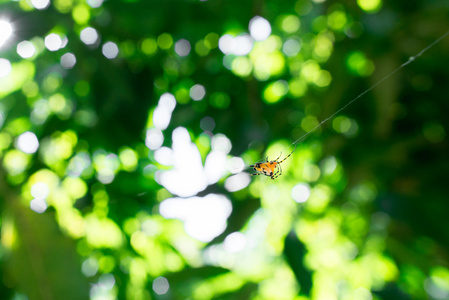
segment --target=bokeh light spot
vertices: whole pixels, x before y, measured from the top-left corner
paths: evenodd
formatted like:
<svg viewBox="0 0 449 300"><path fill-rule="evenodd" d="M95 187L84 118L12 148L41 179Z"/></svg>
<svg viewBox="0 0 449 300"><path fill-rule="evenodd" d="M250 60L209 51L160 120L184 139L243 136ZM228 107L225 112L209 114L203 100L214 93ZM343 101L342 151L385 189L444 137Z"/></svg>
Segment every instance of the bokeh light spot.
<svg viewBox="0 0 449 300"><path fill-rule="evenodd" d="M317 166L313 164L309 163L305 165L303 171L303 176L305 180L309 182L313 182L318 180L321 174L321 172L318 166Z"/></svg>
<svg viewBox="0 0 449 300"><path fill-rule="evenodd" d="M43 182L38 182L34 184L33 184L31 188L31 195L35 198L40 198L44 199L47 198L50 193L50 190L47 184Z"/></svg>
<svg viewBox="0 0 449 300"><path fill-rule="evenodd" d="M329 72L325 70L320 70L320 71L315 78L314 83L316 86L321 87L325 87L329 85L331 83L332 79L330 72Z"/></svg>
<svg viewBox="0 0 449 300"><path fill-rule="evenodd" d="M160 106L166 108L171 111L173 111L176 106L176 100L174 96L172 94L168 93L164 93L160 98L158 104Z"/></svg>
<svg viewBox="0 0 449 300"><path fill-rule="evenodd" d="M54 33L50 34L45 37L45 47L50 51L55 51L59 50L62 46L62 40L60 36Z"/></svg>
<svg viewBox="0 0 449 300"><path fill-rule="evenodd" d="M164 93L160 98L158 104L153 113L153 123L154 127L161 130L165 130L168 126L170 122L172 113L176 105L176 99L172 94L168 93Z"/></svg>
<svg viewBox="0 0 449 300"><path fill-rule="evenodd" d="M219 39L218 46L221 51L225 54L233 54L239 56L243 56L249 54L253 47L253 40L251 36L247 34L240 35L235 38L229 34L225 34Z"/></svg>
<svg viewBox="0 0 449 300"><path fill-rule="evenodd" d="M233 50L233 54L240 56L246 55L252 50L253 46L253 41L250 35L246 34L245 34L237 36L234 40Z"/></svg>
<svg viewBox="0 0 449 300"><path fill-rule="evenodd" d="M81 178L75 177L67 177L63 180L62 185L69 195L74 199L78 199L82 197L87 193L88 189L88 188L86 184Z"/></svg>
<svg viewBox="0 0 449 300"><path fill-rule="evenodd" d="M280 75L284 72L286 63L285 60L285 55L280 51L282 47L282 41L278 36L272 35L269 38L262 42L256 44L253 50L250 54L250 58L254 68L254 75L256 79L260 81L264 81L268 79L273 76Z"/></svg>
<svg viewBox="0 0 449 300"><path fill-rule="evenodd" d="M116 58L119 52L119 50L117 44L109 41L104 44L102 48L102 52L105 57L109 59L113 59Z"/></svg>
<svg viewBox="0 0 449 300"><path fill-rule="evenodd" d="M9 39L13 32L13 29L10 23L4 20L0 20L0 49L4 43Z"/></svg>
<svg viewBox="0 0 449 300"><path fill-rule="evenodd" d="M191 49L191 46L189 41L184 39L181 39L175 43L175 51L178 55L182 57L186 56L190 53Z"/></svg>
<svg viewBox="0 0 449 300"><path fill-rule="evenodd" d="M356 51L351 53L350 53L347 59L347 66L350 71L354 74L361 76L367 76L371 75L374 70L374 63L366 58L366 57L362 52Z"/></svg>
<svg viewBox="0 0 449 300"><path fill-rule="evenodd" d="M252 70L252 65L250 60L246 57L237 57L232 61L231 68L233 72L237 75L242 77L246 77L250 75Z"/></svg>
<svg viewBox="0 0 449 300"><path fill-rule="evenodd" d="M301 183L296 185L292 188L291 195L292 197L296 202L301 203L306 202L308 198L309 198L311 193L310 191L310 187L306 184Z"/></svg>
<svg viewBox="0 0 449 300"><path fill-rule="evenodd" d="M300 27L300 21L298 17L294 15L288 15L282 19L282 21L281 25L283 30L287 33L295 33Z"/></svg>
<svg viewBox="0 0 449 300"><path fill-rule="evenodd" d="M374 13L378 11L379 11L382 6L382 0L357 0L357 4L358 4L360 8L369 13Z"/></svg>
<svg viewBox="0 0 449 300"><path fill-rule="evenodd" d="M166 166L170 166L173 165L173 150L167 147L162 147L156 150L155 149L154 156L155 160L159 163Z"/></svg>
<svg viewBox="0 0 449 300"><path fill-rule="evenodd" d="M378 193L377 187L373 183L369 182L365 182L360 184L353 187L350 192L350 196L351 200L352 200L359 203L368 203L372 201L377 197Z"/></svg>
<svg viewBox="0 0 449 300"><path fill-rule="evenodd" d="M141 48L142 52L146 54L147 55L151 55L155 53L157 49L157 43L155 39L153 38L147 38L142 41Z"/></svg>
<svg viewBox="0 0 449 300"><path fill-rule="evenodd" d="M45 199L41 198L36 198L30 201L30 208L34 211L38 213L42 213L45 212L48 207L47 203L46 203Z"/></svg>
<svg viewBox="0 0 449 300"><path fill-rule="evenodd" d="M23 152L13 149L8 151L5 155L3 159L3 164L7 172L12 175L17 175L23 172L27 167L29 163L30 159L28 155Z"/></svg>
<svg viewBox="0 0 449 300"><path fill-rule="evenodd" d="M208 131L212 132L216 125L216 124L213 118L208 116L207 116L203 118L202 118L200 122L200 128L204 131Z"/></svg>
<svg viewBox="0 0 449 300"><path fill-rule="evenodd" d="M159 163L162 165L166 166L170 166L173 165L173 150L167 147L162 147L154 151L154 159Z"/></svg>
<svg viewBox="0 0 449 300"><path fill-rule="evenodd" d="M287 93L289 88L287 82L283 80L279 80L269 84L265 89L263 93L263 99L268 103L273 103L277 102L284 97Z"/></svg>
<svg viewBox="0 0 449 300"><path fill-rule="evenodd" d="M173 151L173 168L167 171L158 172L156 178L169 192L183 197L187 197L195 195L206 188L208 184L205 171L202 165L202 161L200 153L197 146L192 142L189 132L183 127L179 127L172 131Z"/></svg>
<svg viewBox="0 0 449 300"><path fill-rule="evenodd" d="M87 0L88 5L92 7L93 8L97 8L101 6L103 4L104 0Z"/></svg>
<svg viewBox="0 0 449 300"><path fill-rule="evenodd" d="M12 69L12 66L9 60L8 59L0 58L0 78L3 77L5 77L9 75Z"/></svg>
<svg viewBox="0 0 449 300"><path fill-rule="evenodd" d="M35 153L39 147L39 142L35 134L29 131L22 134L18 137L16 142L17 146L18 149L25 153L30 154Z"/></svg>
<svg viewBox="0 0 449 300"><path fill-rule="evenodd" d="M71 69L75 66L76 62L76 58L74 54L72 53L66 53L61 57L61 61L60 61L62 66L67 69Z"/></svg>
<svg viewBox="0 0 449 300"><path fill-rule="evenodd" d="M170 48L173 44L173 39L171 35L167 33L162 33L164 34L159 35L157 39L157 43L160 48L166 50Z"/></svg>
<svg viewBox="0 0 449 300"><path fill-rule="evenodd" d="M346 25L347 19L345 12L340 10L336 10L329 14L327 22L329 26L335 30L340 30L340 31L344 29Z"/></svg>
<svg viewBox="0 0 449 300"><path fill-rule="evenodd" d="M213 49L218 47L219 36L217 33L211 32L212 33L208 33L205 38L204 41L205 46L210 49Z"/></svg>
<svg viewBox="0 0 449 300"><path fill-rule="evenodd" d="M232 174L236 174L242 172L245 167L245 164L242 158L240 157L232 157L232 158L228 160L227 167L228 165L228 171L232 173Z"/></svg>
<svg viewBox="0 0 449 300"><path fill-rule="evenodd" d="M300 44L297 40L293 39L288 39L284 44L282 49L285 55L290 56L294 56L298 54L301 48Z"/></svg>
<svg viewBox="0 0 449 300"><path fill-rule="evenodd" d="M205 56L209 54L210 50L210 48L206 46L205 42L204 40L200 40L196 42L194 48L195 48L195 52L200 56Z"/></svg>
<svg viewBox="0 0 449 300"><path fill-rule="evenodd" d="M259 16L256 16L250 20L249 26L249 30L252 37L257 41L263 41L267 39L270 36L271 32L271 26L269 22L265 19Z"/></svg>
<svg viewBox="0 0 449 300"><path fill-rule="evenodd" d="M319 75L320 70L321 70L319 65L316 61L312 60L309 60L303 64L301 71L301 74L307 82L309 82L313 83L318 75Z"/></svg>
<svg viewBox="0 0 449 300"><path fill-rule="evenodd" d="M89 277L94 276L97 272L99 268L99 266L98 261L94 258L90 257L92 258L89 258L82 263L81 269L83 274L87 277Z"/></svg>
<svg viewBox="0 0 449 300"><path fill-rule="evenodd" d="M348 137L352 137L356 135L358 131L358 126L356 121L347 117L343 116L337 116L332 122L332 126L335 131L343 134Z"/></svg>
<svg viewBox="0 0 449 300"><path fill-rule="evenodd" d="M97 30L91 27L87 27L81 31L80 36L81 41L87 45L92 45L96 43L99 37Z"/></svg>
<svg viewBox="0 0 449 300"><path fill-rule="evenodd" d="M236 253L242 251L245 247L247 243L247 239L245 235L243 233L239 232L234 232L230 234L224 239L223 245L225 249L225 250L231 253Z"/></svg>
<svg viewBox="0 0 449 300"><path fill-rule="evenodd" d="M211 106L222 109L226 109L230 104L231 100L229 95L227 93L223 92L214 92L210 97L210 102Z"/></svg>
<svg viewBox="0 0 449 300"><path fill-rule="evenodd" d="M308 89L307 83L303 80L299 78L298 78L290 81L289 82L289 92L292 96L296 98L301 97L305 95Z"/></svg>
<svg viewBox="0 0 449 300"><path fill-rule="evenodd" d="M152 129L148 129L146 134L145 145L151 150L155 150L161 147L163 143L164 139L163 135L161 130L156 128L150 128Z"/></svg>
<svg viewBox="0 0 449 300"><path fill-rule="evenodd" d="M157 277L153 282L152 287L155 293L159 295L163 295L167 293L169 289L169 284L168 280L164 277Z"/></svg>
<svg viewBox="0 0 449 300"><path fill-rule="evenodd" d="M32 42L26 41L21 41L17 46L17 53L23 58L29 58L33 56L36 52L36 49Z"/></svg>
<svg viewBox="0 0 449 300"><path fill-rule="evenodd" d="M214 136L211 143L211 147L213 151L220 151L226 154L228 154L230 151L232 147L231 141L225 135L221 134L218 134Z"/></svg>
<svg viewBox="0 0 449 300"><path fill-rule="evenodd" d="M226 228L226 222L232 211L232 206L230 201L225 196L217 194L209 194L204 197L176 198L170 198L163 201L159 207L159 211L164 218L174 218L179 219L184 222L184 227L187 234L196 239L205 242L209 242L214 238L223 232Z"/></svg>
<svg viewBox="0 0 449 300"><path fill-rule="evenodd" d="M227 157L225 153L221 151L217 150L213 150L207 155L204 168L205 177L208 184L214 184L220 180L224 176L226 171Z"/></svg>
<svg viewBox="0 0 449 300"><path fill-rule="evenodd" d="M206 93L205 87L199 84L195 84L195 85L191 87L189 94L192 99L196 101L203 99Z"/></svg>
<svg viewBox="0 0 449 300"><path fill-rule="evenodd" d="M219 49L225 54L231 54L233 50L233 38L231 35L227 34L226 34L221 37L220 37L218 45Z"/></svg>
<svg viewBox="0 0 449 300"><path fill-rule="evenodd" d="M31 117L31 121L35 123L36 124L42 124L50 114L50 110L48 100L42 99L40 99L34 103L33 112L32 110Z"/></svg>
<svg viewBox="0 0 449 300"><path fill-rule="evenodd" d="M80 3L73 8L72 12L72 16L74 20L76 23L81 25L85 24L89 21L90 17L90 13L89 6L84 4L82 4Z"/></svg>
<svg viewBox="0 0 449 300"><path fill-rule="evenodd" d="M41 10L46 9L50 4L50 0L31 0L31 3L36 9Z"/></svg>
<svg viewBox="0 0 449 300"><path fill-rule="evenodd" d="M235 192L240 190L243 189L248 186L251 181L250 176L248 173L238 173L240 174L233 175L227 178L224 185L226 190L230 192Z"/></svg>
<svg viewBox="0 0 449 300"><path fill-rule="evenodd" d="M130 172L134 171L137 167L138 162L138 158L137 154L133 149L129 148L125 148L120 151L119 156L120 161L124 170Z"/></svg>

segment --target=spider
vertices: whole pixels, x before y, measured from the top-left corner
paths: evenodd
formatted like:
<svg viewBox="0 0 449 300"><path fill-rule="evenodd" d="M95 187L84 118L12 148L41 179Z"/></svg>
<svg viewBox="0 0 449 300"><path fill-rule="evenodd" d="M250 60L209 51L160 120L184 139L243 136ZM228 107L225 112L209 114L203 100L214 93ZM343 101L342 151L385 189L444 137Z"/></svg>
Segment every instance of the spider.
<svg viewBox="0 0 449 300"><path fill-rule="evenodd" d="M279 162L279 158L281 157L282 153L280 155L276 160L268 161L268 157L266 158L266 162L262 163L258 163L248 166L253 168L257 172L253 174L251 174L251 176L264 175L269 176L273 180L278 177L282 174L282 169L280 164L290 157L296 149L296 144L295 147L291 153Z"/></svg>

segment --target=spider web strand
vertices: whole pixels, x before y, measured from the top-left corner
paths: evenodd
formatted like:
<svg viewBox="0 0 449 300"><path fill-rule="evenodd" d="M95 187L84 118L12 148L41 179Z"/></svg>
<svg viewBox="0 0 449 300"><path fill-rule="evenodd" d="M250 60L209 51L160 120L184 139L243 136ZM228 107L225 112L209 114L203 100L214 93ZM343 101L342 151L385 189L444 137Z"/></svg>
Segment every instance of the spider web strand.
<svg viewBox="0 0 449 300"><path fill-rule="evenodd" d="M385 76L370 87L361 93L353 99L340 108L335 112L331 115L323 120L317 125L291 144L289 148L294 145L305 139L309 135L314 132L324 124L335 117L338 114L344 110L349 106L369 92L389 78L406 66L411 63L422 55L436 44L449 35L449 31L448 31L414 56L409 57L409 59L394 70Z"/></svg>

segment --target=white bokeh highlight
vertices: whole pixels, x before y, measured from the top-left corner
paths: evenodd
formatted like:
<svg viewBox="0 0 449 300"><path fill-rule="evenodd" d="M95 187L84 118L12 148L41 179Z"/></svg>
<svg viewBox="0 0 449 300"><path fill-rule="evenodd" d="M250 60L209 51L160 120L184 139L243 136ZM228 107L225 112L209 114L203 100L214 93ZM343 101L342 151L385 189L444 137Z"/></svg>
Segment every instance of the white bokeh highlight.
<svg viewBox="0 0 449 300"><path fill-rule="evenodd" d="M172 133L172 139L173 143L172 147L173 151L173 168L167 171L158 171L156 179L171 193L184 197L189 197L195 195L207 187L208 183L205 173L203 169L201 156L198 149L195 144L191 142L190 136L187 130L183 127L177 127Z"/></svg>
<svg viewBox="0 0 449 300"><path fill-rule="evenodd" d="M257 17L252 18L249 24L249 30L251 35L255 41L263 41L267 39L270 36L271 32L271 26L269 22L265 19L259 16L255 16Z"/></svg>
<svg viewBox="0 0 449 300"><path fill-rule="evenodd" d="M230 253L236 253L240 252L244 250L247 243L247 240L246 235L240 232L234 232L230 234L224 239L223 245L225 250Z"/></svg>
<svg viewBox="0 0 449 300"><path fill-rule="evenodd" d="M162 147L154 151L154 159L159 163L166 166L170 166L173 165L173 150L167 147Z"/></svg>
<svg viewBox="0 0 449 300"><path fill-rule="evenodd" d="M50 0L31 0L31 2L32 6L39 10L42 10L48 8L50 4Z"/></svg>
<svg viewBox="0 0 449 300"><path fill-rule="evenodd" d="M222 233L223 233L227 225L227 219L230 215L232 211L232 206L230 200L223 195L215 194L209 194L204 197L176 198L170 198L163 201L160 206L159 210L162 216L169 219L174 218L181 220L184 224L184 229L189 236L203 242L209 242Z"/></svg>
<svg viewBox="0 0 449 300"><path fill-rule="evenodd" d="M104 0L87 0L88 5L92 7L93 8L97 8L101 6L103 4Z"/></svg>
<svg viewBox="0 0 449 300"><path fill-rule="evenodd" d="M225 189L230 192L235 192L240 190L246 187L250 184L251 181L250 176L248 173L240 173L235 175L234 175L227 178L224 185Z"/></svg>
<svg viewBox="0 0 449 300"><path fill-rule="evenodd" d="M62 66L66 69L71 69L75 66L76 62L76 58L74 54L72 53L65 53L61 58L60 62Z"/></svg>
<svg viewBox="0 0 449 300"><path fill-rule="evenodd" d="M189 92L190 97L194 100L197 101L203 99L206 93L205 87L199 84L194 84L196 85L192 86Z"/></svg>
<svg viewBox="0 0 449 300"><path fill-rule="evenodd" d="M301 48L300 43L296 40L292 39L289 39L283 44L283 48L282 49L285 55L292 57L298 54Z"/></svg>
<svg viewBox="0 0 449 300"><path fill-rule="evenodd" d="M148 129L146 134L145 145L151 150L155 150L161 147L163 143L164 139L164 137L161 130L156 128L150 128L152 129Z"/></svg>
<svg viewBox="0 0 449 300"><path fill-rule="evenodd" d="M36 52L36 49L32 42L28 41L21 41L17 46L17 53L23 58L29 58L33 56Z"/></svg>
<svg viewBox="0 0 449 300"><path fill-rule="evenodd" d="M178 55L182 57L186 56L190 53L191 49L191 46L189 41L184 39L181 39L175 43L175 51Z"/></svg>
<svg viewBox="0 0 449 300"><path fill-rule="evenodd" d="M291 194L292 198L298 203L302 203L307 201L310 196L311 193L309 185L301 183L296 185L292 188Z"/></svg>
<svg viewBox="0 0 449 300"><path fill-rule="evenodd" d="M47 203L46 203L45 199L41 198L36 198L30 201L30 208L34 211L38 213L42 213L45 212L48 207Z"/></svg>
<svg viewBox="0 0 449 300"><path fill-rule="evenodd" d="M87 45L92 45L96 43L99 37L97 30L91 27L87 27L81 31L80 36L81 41Z"/></svg>
<svg viewBox="0 0 449 300"><path fill-rule="evenodd" d="M242 172L245 167L245 164L242 158L240 157L232 157L232 158L228 160L227 168L230 173L235 174Z"/></svg>
<svg viewBox="0 0 449 300"><path fill-rule="evenodd" d="M159 295L164 295L168 292L169 288L169 281L164 277L157 277L153 282L152 287L155 293Z"/></svg>
<svg viewBox="0 0 449 300"><path fill-rule="evenodd" d="M16 143L17 148L21 151L25 153L30 154L34 153L38 150L39 146L39 142L35 134L29 131L22 134L17 138Z"/></svg>
<svg viewBox="0 0 449 300"><path fill-rule="evenodd" d="M2 47L5 42L9 39L13 32L13 29L11 25L8 21L4 20L0 20L0 48Z"/></svg>
<svg viewBox="0 0 449 300"><path fill-rule="evenodd" d="M239 56L243 56L249 54L253 48L254 42L253 38L247 34L243 34L236 37L226 34L220 37L218 46L221 51L225 54L233 54Z"/></svg>
<svg viewBox="0 0 449 300"><path fill-rule="evenodd" d="M59 50L62 46L63 45L62 40L62 38L58 35L54 33L53 33L46 36L44 42L46 48L50 51L55 51Z"/></svg>
<svg viewBox="0 0 449 300"><path fill-rule="evenodd" d="M33 184L31 188L31 195L35 198L42 198L44 199L48 197L50 193L50 190L47 184L43 182L38 182L34 184Z"/></svg>
<svg viewBox="0 0 449 300"><path fill-rule="evenodd" d="M117 44L113 42L107 42L103 45L102 50L102 52L105 57L109 59L113 59L116 58L119 52L119 50Z"/></svg>
<svg viewBox="0 0 449 300"><path fill-rule="evenodd" d="M153 113L153 126L160 130L165 130L169 124L171 119L172 113L176 106L176 99L172 94L168 93L164 93L160 98L158 104L155 109Z"/></svg>
<svg viewBox="0 0 449 300"><path fill-rule="evenodd" d="M11 63L8 59L0 58L0 78L5 77L9 75L12 69L12 67Z"/></svg>

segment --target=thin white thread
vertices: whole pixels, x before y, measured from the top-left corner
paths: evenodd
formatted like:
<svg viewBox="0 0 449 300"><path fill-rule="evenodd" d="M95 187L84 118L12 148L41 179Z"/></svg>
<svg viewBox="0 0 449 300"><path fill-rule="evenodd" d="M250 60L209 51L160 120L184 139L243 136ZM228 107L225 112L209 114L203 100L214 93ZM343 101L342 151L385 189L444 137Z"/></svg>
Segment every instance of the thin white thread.
<svg viewBox="0 0 449 300"><path fill-rule="evenodd" d="M319 128L324 124L335 117L338 114L373 89L389 78L403 68L418 58L424 53L447 36L449 35L449 31L448 31L414 56L409 57L409 59L394 70L385 76L373 85L360 94L350 101L343 106L328 117L326 118L313 128L291 144L289 146L287 149L303 140L309 135Z"/></svg>

